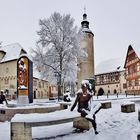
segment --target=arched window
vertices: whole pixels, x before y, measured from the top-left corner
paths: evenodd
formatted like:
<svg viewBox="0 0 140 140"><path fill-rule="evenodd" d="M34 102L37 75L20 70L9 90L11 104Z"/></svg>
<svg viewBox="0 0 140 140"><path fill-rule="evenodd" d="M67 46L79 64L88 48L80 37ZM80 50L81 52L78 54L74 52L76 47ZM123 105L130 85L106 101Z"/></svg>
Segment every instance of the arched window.
<svg viewBox="0 0 140 140"><path fill-rule="evenodd" d="M115 90L114 88L114 94L118 93L117 92L116 88Z"/></svg>
<svg viewBox="0 0 140 140"><path fill-rule="evenodd" d="M98 91L98 94L96 95L100 96L104 94L104 91L101 87Z"/></svg>

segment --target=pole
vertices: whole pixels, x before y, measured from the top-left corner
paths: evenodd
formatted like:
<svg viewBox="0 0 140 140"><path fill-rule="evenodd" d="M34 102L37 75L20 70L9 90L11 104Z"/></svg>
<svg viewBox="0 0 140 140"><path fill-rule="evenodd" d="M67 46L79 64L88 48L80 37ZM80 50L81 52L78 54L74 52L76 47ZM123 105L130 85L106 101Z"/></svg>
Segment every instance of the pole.
<svg viewBox="0 0 140 140"><path fill-rule="evenodd" d="M61 94L61 78L59 72L58 75L58 101L59 103L59 99Z"/></svg>

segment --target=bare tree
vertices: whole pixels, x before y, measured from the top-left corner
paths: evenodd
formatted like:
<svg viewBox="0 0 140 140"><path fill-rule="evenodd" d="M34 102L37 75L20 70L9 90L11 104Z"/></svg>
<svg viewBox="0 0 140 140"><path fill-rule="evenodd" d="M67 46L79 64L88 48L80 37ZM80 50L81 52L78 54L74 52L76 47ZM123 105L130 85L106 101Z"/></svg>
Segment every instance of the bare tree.
<svg viewBox="0 0 140 140"><path fill-rule="evenodd" d="M77 58L82 58L86 55L84 51L81 50L79 46L80 46L79 42L81 34L79 37L78 31L76 26L74 26L74 20L69 14L65 15L60 15L62 14L54 12L48 19L39 20L39 22L40 30L36 33L39 35L39 39L37 42L36 48L32 50L33 54L33 60L34 64L40 69L41 76L45 78L50 82L52 83L57 82L59 86L63 85L63 83L67 81L74 82L75 82L77 75ZM60 95L62 91L58 91Z"/></svg>

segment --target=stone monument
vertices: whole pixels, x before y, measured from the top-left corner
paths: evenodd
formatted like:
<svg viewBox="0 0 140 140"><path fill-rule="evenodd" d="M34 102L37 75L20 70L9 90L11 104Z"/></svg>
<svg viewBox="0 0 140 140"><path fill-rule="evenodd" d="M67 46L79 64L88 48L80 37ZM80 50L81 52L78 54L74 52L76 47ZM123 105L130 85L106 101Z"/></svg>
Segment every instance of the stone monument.
<svg viewBox="0 0 140 140"><path fill-rule="evenodd" d="M18 105L26 105L33 102L33 64L31 60L26 56L28 55L21 55L17 61L17 101Z"/></svg>

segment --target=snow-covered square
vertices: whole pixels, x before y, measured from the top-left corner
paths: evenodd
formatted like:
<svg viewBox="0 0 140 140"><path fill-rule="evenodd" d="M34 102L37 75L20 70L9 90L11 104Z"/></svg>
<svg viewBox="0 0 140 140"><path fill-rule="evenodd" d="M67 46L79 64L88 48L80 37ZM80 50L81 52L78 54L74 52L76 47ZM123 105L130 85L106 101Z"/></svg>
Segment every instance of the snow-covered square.
<svg viewBox="0 0 140 140"><path fill-rule="evenodd" d="M74 130L72 122L58 125L47 126L39 127L33 127L32 130L32 138L35 140L42 140L47 139L54 140L72 140L70 139L77 140L79 139L84 140L113 140L121 140L119 139L126 140L137 140L137 135L140 134L140 123L138 119L138 113L140 102L140 97L136 96L130 96L126 97L122 95L123 96L120 95L118 99L116 96L109 96L109 98L105 97L107 96L102 96L98 98L94 97L93 102L98 104L99 102L110 101L111 101L112 105L112 108L108 109L103 109L99 111L97 115L96 113L97 128L99 132L98 136L94 134L93 128L92 127L89 131L85 131L82 133L73 133ZM0 133L1 139L8 140L10 140L10 122L1 122L0 125ZM71 115L78 112L75 108L74 112L70 112L70 106L69 108L64 110L52 112L48 114L52 116L48 119L52 119L59 117L64 117L67 115ZM121 110L121 105L124 104L129 103L134 101L135 105L135 112L129 113L122 113ZM37 119L35 114L33 117L33 114L28 114L29 120L30 118L33 122L36 118ZM45 100L39 100L37 101L44 104Z"/></svg>

